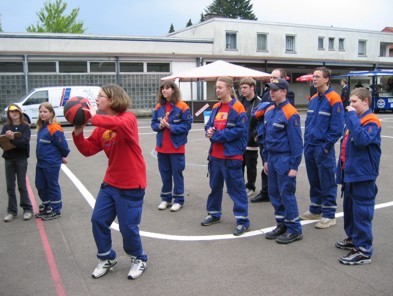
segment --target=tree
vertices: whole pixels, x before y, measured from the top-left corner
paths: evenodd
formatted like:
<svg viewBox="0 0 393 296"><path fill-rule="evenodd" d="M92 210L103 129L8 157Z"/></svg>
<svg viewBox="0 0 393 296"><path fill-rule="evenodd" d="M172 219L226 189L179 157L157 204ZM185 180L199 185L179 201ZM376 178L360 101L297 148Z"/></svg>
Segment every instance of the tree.
<svg viewBox="0 0 393 296"><path fill-rule="evenodd" d="M37 14L41 23L40 25L37 21L37 26L31 25L25 29L29 32L42 32L65 33L84 33L83 22L76 20L79 12L79 8L73 9L69 15L65 15L64 13L67 7L67 3L63 3L62 0L56 0L56 3L46 2L45 1L44 8L40 10Z"/></svg>
<svg viewBox="0 0 393 296"><path fill-rule="evenodd" d="M202 12L200 18L200 22L201 22L205 21L205 17L203 13Z"/></svg>
<svg viewBox="0 0 393 296"><path fill-rule="evenodd" d="M171 24L170 28L168 33L172 33L176 31L175 30L173 24Z"/></svg>
<svg viewBox="0 0 393 296"><path fill-rule="evenodd" d="M193 25L191 20L190 18L186 25L186 27L189 27Z"/></svg>
<svg viewBox="0 0 393 296"><path fill-rule="evenodd" d="M205 14L218 14L223 15L228 18L237 19L258 20L252 10L253 6L250 2L252 0L214 0L213 3L208 6L205 10Z"/></svg>

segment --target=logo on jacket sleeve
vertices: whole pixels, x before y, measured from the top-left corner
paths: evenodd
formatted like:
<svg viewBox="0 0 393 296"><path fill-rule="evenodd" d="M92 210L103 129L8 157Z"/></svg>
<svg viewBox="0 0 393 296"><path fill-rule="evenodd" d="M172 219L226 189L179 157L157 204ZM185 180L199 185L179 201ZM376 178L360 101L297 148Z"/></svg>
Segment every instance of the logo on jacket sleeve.
<svg viewBox="0 0 393 296"><path fill-rule="evenodd" d="M115 138L116 137L116 133L111 130L106 130L103 134L102 136L105 141L109 141Z"/></svg>

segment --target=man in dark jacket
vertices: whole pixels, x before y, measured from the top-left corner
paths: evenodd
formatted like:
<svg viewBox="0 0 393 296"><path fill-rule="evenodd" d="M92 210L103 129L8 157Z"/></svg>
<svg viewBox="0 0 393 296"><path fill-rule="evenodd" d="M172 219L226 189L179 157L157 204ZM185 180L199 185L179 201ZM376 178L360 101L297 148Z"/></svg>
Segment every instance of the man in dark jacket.
<svg viewBox="0 0 393 296"><path fill-rule="evenodd" d="M256 88L256 82L253 78L247 77L240 81L241 102L243 105L246 111L248 119L248 132L247 145L246 150L243 155L243 174L246 167L247 179L246 185L247 197L254 197L256 188L255 185L257 174L257 165L259 145L255 140L255 136L257 135L257 127L258 123L256 119L251 116L252 110L260 104L261 100L256 94L255 90Z"/></svg>
<svg viewBox="0 0 393 296"><path fill-rule="evenodd" d="M272 71L270 79L286 79L287 75L285 69L281 68L277 68ZM295 106L295 93L290 89L289 89L287 94L287 98L292 105ZM263 102L272 102L269 91L266 91L263 96L262 99Z"/></svg>

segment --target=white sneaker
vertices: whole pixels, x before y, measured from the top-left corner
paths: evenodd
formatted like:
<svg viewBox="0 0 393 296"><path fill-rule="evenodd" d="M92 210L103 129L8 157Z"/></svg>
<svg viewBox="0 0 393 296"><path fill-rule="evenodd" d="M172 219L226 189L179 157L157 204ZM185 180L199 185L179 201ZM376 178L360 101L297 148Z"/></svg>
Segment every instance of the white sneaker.
<svg viewBox="0 0 393 296"><path fill-rule="evenodd" d="M322 215L320 214L314 214L309 211L306 211L306 212L301 215L300 214L300 219L303 220L317 220L321 219Z"/></svg>
<svg viewBox="0 0 393 296"><path fill-rule="evenodd" d="M147 267L146 261L141 260L134 257L131 257L131 268L128 274L128 279L136 279L140 277L143 273Z"/></svg>
<svg viewBox="0 0 393 296"><path fill-rule="evenodd" d="M92 275L93 278L99 278L105 275L113 266L117 264L117 260L115 259L111 260L107 259L109 260L100 260L97 266L93 272Z"/></svg>
<svg viewBox="0 0 393 296"><path fill-rule="evenodd" d="M33 217L33 213L31 212L25 212L23 218L25 220L29 220Z"/></svg>
<svg viewBox="0 0 393 296"><path fill-rule="evenodd" d="M159 204L158 209L160 210L164 210L168 208L171 204L169 202L163 201Z"/></svg>
<svg viewBox="0 0 393 296"><path fill-rule="evenodd" d="M182 205L178 203L174 203L171 208L171 210L170 208L171 212L175 212L179 211L182 207Z"/></svg>
<svg viewBox="0 0 393 296"><path fill-rule="evenodd" d="M247 195L249 197L253 197L255 194L255 190L250 189L246 189Z"/></svg>
<svg viewBox="0 0 393 296"><path fill-rule="evenodd" d="M17 216L10 213L8 213L4 218L4 222L9 222L13 221L16 217Z"/></svg>
<svg viewBox="0 0 393 296"><path fill-rule="evenodd" d="M315 224L315 228L321 229L325 229L330 227L336 225L336 220L334 217L333 219L327 218L321 218L321 220Z"/></svg>

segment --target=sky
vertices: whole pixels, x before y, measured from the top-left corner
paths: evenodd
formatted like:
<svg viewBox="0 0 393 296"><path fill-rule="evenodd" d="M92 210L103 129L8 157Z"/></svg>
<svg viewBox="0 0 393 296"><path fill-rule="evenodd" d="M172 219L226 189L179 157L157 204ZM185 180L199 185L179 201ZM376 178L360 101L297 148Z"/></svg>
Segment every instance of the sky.
<svg viewBox="0 0 393 296"><path fill-rule="evenodd" d="M103 0L63 0L67 5L66 13L79 6L79 15L78 19L84 21L85 34L104 35L147 36L166 36L172 23L176 31L185 27L190 18L193 24L199 23L201 13L214 1L212 0L115 0L111 1ZM251 0L253 11L259 21L300 24L380 31L385 27L393 27L393 0L335 0L321 1L299 0ZM49 0L0 0L0 21L3 32L26 32L26 28L30 25L36 25L38 21L37 14Z"/></svg>

